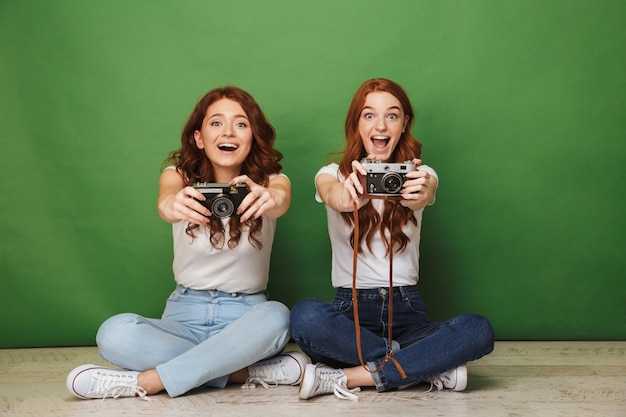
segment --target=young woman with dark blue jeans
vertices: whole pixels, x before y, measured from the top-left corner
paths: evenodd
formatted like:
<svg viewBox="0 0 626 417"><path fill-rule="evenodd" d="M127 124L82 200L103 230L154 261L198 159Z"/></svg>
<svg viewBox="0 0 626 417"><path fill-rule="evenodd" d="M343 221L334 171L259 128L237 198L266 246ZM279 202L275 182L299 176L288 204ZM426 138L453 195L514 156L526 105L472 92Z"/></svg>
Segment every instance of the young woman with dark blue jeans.
<svg viewBox="0 0 626 417"><path fill-rule="evenodd" d="M325 166L316 175L316 200L325 204L332 250L332 284L338 289L333 303L315 299L303 299L293 307L291 315L292 337L314 363L306 367L299 391L300 398L307 399L322 394L333 393L341 398L356 399L355 391L365 386L374 386L380 392L406 387L421 381L432 382L438 389L447 388L462 392L467 384L467 363L493 351L494 332L488 320L480 315L466 314L441 322L431 322L418 291L420 230L424 207L434 204L438 178L436 172L420 161L421 145L411 134L414 115L410 101L401 86L387 79L375 79L364 82L354 96L345 123L346 147L340 162ZM403 174L399 190L394 187L393 176L385 179L384 173ZM368 180L368 172L381 173ZM354 259L354 244L357 249L356 263ZM356 303L358 315L353 314Z"/></svg>

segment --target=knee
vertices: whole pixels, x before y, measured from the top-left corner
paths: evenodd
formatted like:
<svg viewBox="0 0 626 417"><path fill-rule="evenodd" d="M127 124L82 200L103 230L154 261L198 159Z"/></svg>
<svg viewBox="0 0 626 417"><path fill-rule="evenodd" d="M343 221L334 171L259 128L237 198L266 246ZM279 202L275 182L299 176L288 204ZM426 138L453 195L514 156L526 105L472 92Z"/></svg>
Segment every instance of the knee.
<svg viewBox="0 0 626 417"><path fill-rule="evenodd" d="M254 307L262 316L265 323L269 326L274 326L278 329L288 329L290 321L290 311L285 305L277 301L268 301L263 303L259 304Z"/></svg>
<svg viewBox="0 0 626 417"><path fill-rule="evenodd" d="M298 336L306 329L310 329L311 325L317 322L324 307L328 305L328 303L314 298L307 298L296 303L293 307L291 313L291 330L294 337Z"/></svg>
<svg viewBox="0 0 626 417"><path fill-rule="evenodd" d="M484 317L479 315L475 315L475 319L477 323L477 327L479 328L479 332L484 336L482 337L493 345L495 338L495 332L489 320Z"/></svg>
<svg viewBox="0 0 626 417"><path fill-rule="evenodd" d="M100 350L105 349L119 339L120 335L127 333L128 326L137 322L137 315L130 313L123 313L111 317L102 323L96 335L96 342Z"/></svg>
<svg viewBox="0 0 626 417"><path fill-rule="evenodd" d="M491 352L493 350L495 339L495 332L489 320L483 316L475 314L470 314L463 316L465 320L464 327L469 330L476 345L487 353Z"/></svg>

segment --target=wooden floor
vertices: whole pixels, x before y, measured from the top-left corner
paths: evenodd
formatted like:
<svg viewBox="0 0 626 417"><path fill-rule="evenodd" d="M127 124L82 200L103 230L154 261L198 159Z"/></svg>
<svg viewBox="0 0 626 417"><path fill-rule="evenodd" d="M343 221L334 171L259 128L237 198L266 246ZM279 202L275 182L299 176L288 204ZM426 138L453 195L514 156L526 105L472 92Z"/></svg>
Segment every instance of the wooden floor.
<svg viewBox="0 0 626 417"><path fill-rule="evenodd" d="M239 386L199 391L174 399L164 394L153 396L150 402L134 398L98 400L78 400L65 389L65 378L70 370L83 363L107 364L97 354L96 348L0 349L0 416L82 416L102 417L121 416L246 416L328 416L379 416L383 415L477 417L505 416L577 417L581 416L626 417L626 342L497 342L495 352L481 360L468 364L469 380L468 389L461 393L442 391L427 392L429 385L421 384L406 390L379 394L370 389L360 392L358 402L340 400L331 395L320 396L310 400L298 400L297 387L286 386L270 389L241 390Z"/></svg>

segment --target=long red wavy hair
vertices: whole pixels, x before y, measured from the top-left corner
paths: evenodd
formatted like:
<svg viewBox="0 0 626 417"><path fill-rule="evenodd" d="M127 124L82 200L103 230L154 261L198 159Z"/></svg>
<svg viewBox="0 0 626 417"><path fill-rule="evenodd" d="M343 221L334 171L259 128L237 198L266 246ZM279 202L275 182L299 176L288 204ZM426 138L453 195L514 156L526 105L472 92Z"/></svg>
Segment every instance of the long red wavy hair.
<svg viewBox="0 0 626 417"><path fill-rule="evenodd" d="M226 86L211 90L200 99L189 117L181 133L181 148L171 152L164 163L168 165L174 165L183 175L185 187L197 182L215 182L214 170L211 162L207 157L204 150L197 147L194 137L194 132L201 129L208 107L215 102L224 98L232 100L240 104L250 122L253 138L252 147L242 166L242 175L246 175L256 183L266 187L269 183L269 175L280 173L282 168L280 161L283 156L274 146L276 135L274 127L269 123L259 105L249 93L235 86ZM228 246L232 248L236 247L240 239L243 227L250 227L249 240L252 245L260 249L262 245L259 239L263 219L251 219L242 225L238 218L230 218L229 223L230 228ZM217 248L223 247L225 236L225 231L221 219L212 219L209 223L210 239L213 246ZM189 225L187 231L193 238L197 225Z"/></svg>
<svg viewBox="0 0 626 417"><path fill-rule="evenodd" d="M354 95L348 110L345 122L345 130L346 146L338 168L345 178L352 172L351 162L355 160L361 160L367 156L359 130L359 119L368 94L375 92L388 92L399 100L403 111L408 118L406 128L391 155L390 162L401 162L421 157L422 144L413 136L411 131L415 117L413 109L407 94L401 86L390 80L382 78L376 78L364 82L358 89ZM382 239L387 249L387 256L396 245L399 252L404 251L409 241L409 237L401 230L408 222L417 223L412 210L402 206L395 201L385 200L383 214L379 214L370 201L358 210L359 230L358 252L362 252L362 246L363 240L371 252L371 240L376 233L380 233ZM343 220L349 225L354 225L353 213L342 213ZM351 241L354 246L354 230L351 235ZM385 235L386 230L390 232L391 240Z"/></svg>

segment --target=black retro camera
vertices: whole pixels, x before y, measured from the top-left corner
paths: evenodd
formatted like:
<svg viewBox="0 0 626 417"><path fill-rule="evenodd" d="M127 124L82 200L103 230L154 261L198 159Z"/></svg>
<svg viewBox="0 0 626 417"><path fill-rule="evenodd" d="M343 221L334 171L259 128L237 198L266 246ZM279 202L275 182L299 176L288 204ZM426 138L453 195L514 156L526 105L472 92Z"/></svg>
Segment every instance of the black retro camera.
<svg viewBox="0 0 626 417"><path fill-rule="evenodd" d="M242 184L231 185L226 183L194 183L193 187L200 192L206 197L206 201L198 201L212 212L210 218L220 218L239 217L236 212L242 201L248 193L246 185Z"/></svg>
<svg viewBox="0 0 626 417"><path fill-rule="evenodd" d="M359 175L361 183L364 189L364 195L371 198L380 198L401 199L401 195L402 187L406 179L407 173L416 169L416 165L411 161L407 161L400 163L391 163L366 159L362 159L361 163L367 172L367 175Z"/></svg>

